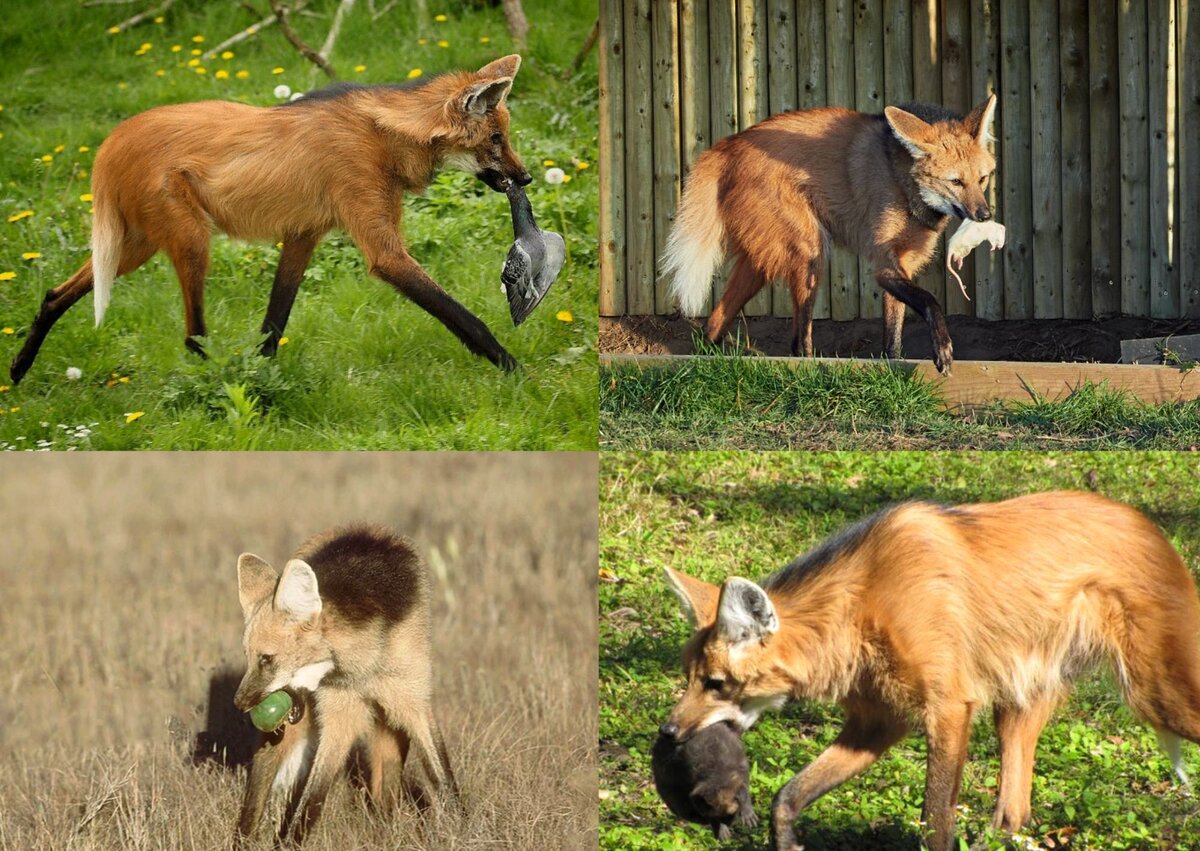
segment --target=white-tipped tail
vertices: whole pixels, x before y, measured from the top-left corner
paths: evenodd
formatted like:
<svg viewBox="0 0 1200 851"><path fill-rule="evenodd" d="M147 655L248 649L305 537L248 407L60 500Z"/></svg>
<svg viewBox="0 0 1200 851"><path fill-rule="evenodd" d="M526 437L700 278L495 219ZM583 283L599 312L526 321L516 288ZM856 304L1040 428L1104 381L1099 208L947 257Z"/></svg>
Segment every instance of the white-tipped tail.
<svg viewBox="0 0 1200 851"><path fill-rule="evenodd" d="M1185 769L1181 751L1181 738L1173 733L1161 730L1156 730L1156 735L1159 744L1170 760L1174 771L1183 786L1190 790L1191 783Z"/></svg>
<svg viewBox="0 0 1200 851"><path fill-rule="evenodd" d="M702 313L711 289L713 275L725 256L725 235L719 207L717 181L704 179L697 169L684 192L675 224L668 239L662 265L662 275L671 276L671 293L684 315L695 316Z"/></svg>
<svg viewBox="0 0 1200 851"><path fill-rule="evenodd" d="M95 317L96 327L100 325L111 297L112 286L118 271L124 240L124 227L115 204L99 193L95 199L92 240L92 259Z"/></svg>

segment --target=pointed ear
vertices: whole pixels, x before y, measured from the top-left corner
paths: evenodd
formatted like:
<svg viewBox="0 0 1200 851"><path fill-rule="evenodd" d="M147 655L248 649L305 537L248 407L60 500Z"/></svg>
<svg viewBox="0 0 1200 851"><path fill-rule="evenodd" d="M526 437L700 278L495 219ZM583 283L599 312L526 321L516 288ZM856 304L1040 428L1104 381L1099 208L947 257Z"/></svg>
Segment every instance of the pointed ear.
<svg viewBox="0 0 1200 851"><path fill-rule="evenodd" d="M987 99L964 118L963 125L982 147L994 139L991 132L991 128L998 96L994 92Z"/></svg>
<svg viewBox="0 0 1200 851"><path fill-rule="evenodd" d="M322 606L316 577L311 567L304 560L292 559L287 564L280 578L274 597L274 608L279 612L301 622L310 621L320 614Z"/></svg>
<svg viewBox="0 0 1200 851"><path fill-rule="evenodd" d="M262 600L270 596L275 586L278 576L272 567L260 557L250 553L244 553L239 558L237 567L239 598L244 615L248 615L250 610Z"/></svg>
<svg viewBox="0 0 1200 851"><path fill-rule="evenodd" d="M679 598L685 613L696 628L707 627L715 621L720 588L717 586L692 577L669 568L664 568L664 573L669 585Z"/></svg>
<svg viewBox="0 0 1200 851"><path fill-rule="evenodd" d="M920 158L926 156L929 152L933 130L931 126L913 114L893 106L889 106L884 109L885 118L897 137L905 146L914 158Z"/></svg>
<svg viewBox="0 0 1200 851"><path fill-rule="evenodd" d="M507 76L477 82L465 88L460 95L460 103L464 112L470 116L481 117L489 111L493 110L504 101L513 83L512 76Z"/></svg>
<svg viewBox="0 0 1200 851"><path fill-rule="evenodd" d="M487 79L506 77L510 78L515 77L521 63L521 57L516 53L493 61L479 69L477 75L482 78Z"/></svg>
<svg viewBox="0 0 1200 851"><path fill-rule="evenodd" d="M755 583L739 577L731 577L722 585L716 623L718 635L733 646L752 641L761 641L778 631L779 623L774 608L765 591Z"/></svg>

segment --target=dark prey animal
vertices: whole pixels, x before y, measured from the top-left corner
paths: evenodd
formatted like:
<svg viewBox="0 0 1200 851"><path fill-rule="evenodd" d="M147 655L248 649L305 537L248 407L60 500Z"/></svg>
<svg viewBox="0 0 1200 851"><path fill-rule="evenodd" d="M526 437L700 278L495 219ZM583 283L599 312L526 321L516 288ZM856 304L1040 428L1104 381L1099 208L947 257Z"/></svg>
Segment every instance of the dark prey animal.
<svg viewBox="0 0 1200 851"><path fill-rule="evenodd" d="M752 808L749 792L749 767L740 736L727 723L717 723L704 728L682 743L660 735L655 742L652 752L652 768L657 791L666 805L676 816L695 823L708 825L717 839L724 841L732 836L731 825L735 823L752 827L757 826L758 820Z"/></svg>

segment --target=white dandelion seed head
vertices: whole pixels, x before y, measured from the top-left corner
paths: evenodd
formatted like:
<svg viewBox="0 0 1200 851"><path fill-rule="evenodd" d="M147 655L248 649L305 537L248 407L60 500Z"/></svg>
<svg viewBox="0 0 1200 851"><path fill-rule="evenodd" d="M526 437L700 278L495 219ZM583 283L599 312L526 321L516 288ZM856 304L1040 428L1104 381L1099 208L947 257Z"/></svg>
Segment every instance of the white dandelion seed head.
<svg viewBox="0 0 1200 851"><path fill-rule="evenodd" d="M552 185L559 185L564 182L565 172L560 168L556 167L548 168L545 174L545 181Z"/></svg>
<svg viewBox="0 0 1200 851"><path fill-rule="evenodd" d="M289 99L291 101L295 101L303 97L304 97L304 93L300 92L296 92L291 95Z"/></svg>
<svg viewBox="0 0 1200 851"><path fill-rule="evenodd" d="M82 372L80 368L72 366L66 369L66 379L73 381L79 380L82 376Z"/></svg>
<svg viewBox="0 0 1200 851"><path fill-rule="evenodd" d="M280 84L274 88L273 92L275 97L278 99L286 99L290 97L292 93L290 87L285 84Z"/></svg>

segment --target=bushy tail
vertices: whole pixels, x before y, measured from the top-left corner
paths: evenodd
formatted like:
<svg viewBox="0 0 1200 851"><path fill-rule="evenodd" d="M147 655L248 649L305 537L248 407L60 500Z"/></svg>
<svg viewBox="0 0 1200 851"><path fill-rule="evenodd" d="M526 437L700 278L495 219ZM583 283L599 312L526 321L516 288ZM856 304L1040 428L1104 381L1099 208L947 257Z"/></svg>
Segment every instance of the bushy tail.
<svg viewBox="0 0 1200 851"><path fill-rule="evenodd" d="M720 212L717 175L704 168L705 163L701 160L693 171L691 179L684 191L675 224L668 239L661 273L671 276L671 293L684 314L690 316L700 315L710 291L713 275L725 256L725 231Z"/></svg>
<svg viewBox="0 0 1200 851"><path fill-rule="evenodd" d="M92 265L94 285L95 324L99 327L111 297L112 286L118 272L125 236L124 224L114 199L108 194L97 191L94 201L94 213L92 239Z"/></svg>

